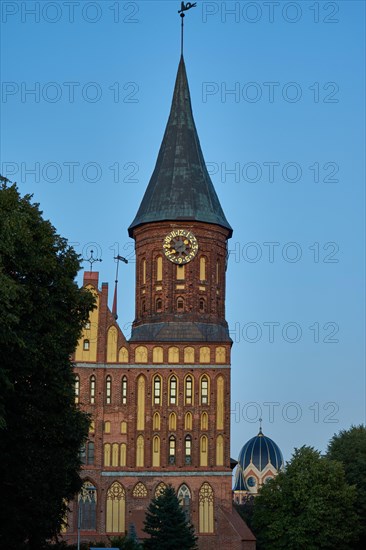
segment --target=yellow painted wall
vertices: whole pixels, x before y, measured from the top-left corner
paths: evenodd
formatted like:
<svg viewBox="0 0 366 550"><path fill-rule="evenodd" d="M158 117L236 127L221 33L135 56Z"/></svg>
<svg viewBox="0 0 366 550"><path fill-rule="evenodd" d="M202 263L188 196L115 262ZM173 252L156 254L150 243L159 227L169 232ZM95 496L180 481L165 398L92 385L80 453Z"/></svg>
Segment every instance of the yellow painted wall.
<svg viewBox="0 0 366 550"><path fill-rule="evenodd" d="M75 353L75 362L95 362L97 358L97 348L98 330L99 308L99 296L95 288L91 285L87 285L86 288L92 292L96 299L96 307L90 314L89 318L90 328L88 329L84 329L81 337L78 343ZM89 350L83 350L83 343L86 338L90 343Z"/></svg>

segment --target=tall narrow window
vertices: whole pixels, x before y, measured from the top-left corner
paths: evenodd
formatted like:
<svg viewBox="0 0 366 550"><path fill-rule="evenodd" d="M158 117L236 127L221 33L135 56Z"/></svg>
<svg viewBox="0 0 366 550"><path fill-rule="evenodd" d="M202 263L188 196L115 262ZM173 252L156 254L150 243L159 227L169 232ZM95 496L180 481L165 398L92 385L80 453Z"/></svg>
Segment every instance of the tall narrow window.
<svg viewBox="0 0 366 550"><path fill-rule="evenodd" d="M77 405L80 401L80 379L79 375L75 375L74 386L75 398L75 402Z"/></svg>
<svg viewBox="0 0 366 550"><path fill-rule="evenodd" d="M216 354L215 352L216 358L215 356L216 362L217 363L225 363L226 359L226 351L224 347L221 346L216 348Z"/></svg>
<svg viewBox="0 0 366 550"><path fill-rule="evenodd" d="M155 405L160 405L161 403L161 379L159 376L155 376L153 380L153 401Z"/></svg>
<svg viewBox="0 0 366 550"><path fill-rule="evenodd" d="M200 348L200 363L209 363L210 361L210 348L206 346Z"/></svg>
<svg viewBox="0 0 366 550"><path fill-rule="evenodd" d="M220 282L220 263L218 260L216 263L216 280L217 286Z"/></svg>
<svg viewBox="0 0 366 550"><path fill-rule="evenodd" d="M216 466L223 466L224 464L224 440L222 435L218 435L216 442Z"/></svg>
<svg viewBox="0 0 366 550"><path fill-rule="evenodd" d="M208 416L207 412L203 412L201 416L201 430L208 430Z"/></svg>
<svg viewBox="0 0 366 550"><path fill-rule="evenodd" d="M162 300L159 296L157 299L156 297L155 307L157 313L158 311L158 313L162 311Z"/></svg>
<svg viewBox="0 0 366 550"><path fill-rule="evenodd" d="M193 402L193 381L192 376L188 375L185 379L185 404L190 406Z"/></svg>
<svg viewBox="0 0 366 550"><path fill-rule="evenodd" d="M188 516L189 517L190 512L190 508L191 494L189 488L184 483L179 489L177 495L179 503L182 507L187 517Z"/></svg>
<svg viewBox="0 0 366 550"><path fill-rule="evenodd" d="M108 331L107 336L107 362L117 362L117 354L118 334L117 329L115 326L111 326Z"/></svg>
<svg viewBox="0 0 366 550"><path fill-rule="evenodd" d="M87 447L87 451L86 464L89 465L94 465L94 442L88 442Z"/></svg>
<svg viewBox="0 0 366 550"><path fill-rule="evenodd" d="M136 442L136 467L143 467L144 465L144 439L142 435L139 435Z"/></svg>
<svg viewBox="0 0 366 550"><path fill-rule="evenodd" d="M207 466L208 464L208 441L207 436L202 436L200 440L200 466Z"/></svg>
<svg viewBox="0 0 366 550"><path fill-rule="evenodd" d="M85 482L78 496L79 514L78 514L81 519L80 529L84 531L96 531L96 509L97 495L96 488L89 482Z"/></svg>
<svg viewBox="0 0 366 550"><path fill-rule="evenodd" d="M206 258L202 256L200 259L200 280L202 281L206 281Z"/></svg>
<svg viewBox="0 0 366 550"><path fill-rule="evenodd" d="M161 282L163 277L162 274L162 258L160 255L156 260L156 281L160 282L160 280Z"/></svg>
<svg viewBox="0 0 366 550"><path fill-rule="evenodd" d="M109 421L105 421L104 424L104 433L109 434L111 431L111 422Z"/></svg>
<svg viewBox="0 0 366 550"><path fill-rule="evenodd" d="M91 404L95 404L96 386L96 379L95 375L92 375L90 379L90 402Z"/></svg>
<svg viewBox="0 0 366 550"><path fill-rule="evenodd" d="M146 259L143 259L142 262L141 266L142 268L142 284L145 285L146 283Z"/></svg>
<svg viewBox="0 0 366 550"><path fill-rule="evenodd" d="M116 467L117 465L118 467L119 459L119 446L117 443L113 443L112 448L112 466Z"/></svg>
<svg viewBox="0 0 366 550"><path fill-rule="evenodd" d="M141 375L138 380L137 385L137 430L144 430L145 422L145 378Z"/></svg>
<svg viewBox="0 0 366 550"><path fill-rule="evenodd" d="M154 436L153 441L153 447L152 466L155 467L159 467L160 465L160 440L159 436Z"/></svg>
<svg viewBox="0 0 366 550"><path fill-rule="evenodd" d="M89 351L90 349L90 340L88 339L84 339L83 344L83 350L85 351Z"/></svg>
<svg viewBox="0 0 366 550"><path fill-rule="evenodd" d="M176 440L174 436L170 436L169 441L169 464L175 464L176 450Z"/></svg>
<svg viewBox="0 0 366 550"><path fill-rule="evenodd" d="M177 265L176 272L176 279L179 280L184 280L185 278L185 266L183 265Z"/></svg>
<svg viewBox="0 0 366 550"><path fill-rule="evenodd" d="M125 376L122 377L121 392L121 401L123 405L127 404L127 377Z"/></svg>
<svg viewBox="0 0 366 550"><path fill-rule="evenodd" d="M109 489L107 493L106 514L106 533L125 533L125 503L126 501L124 488L118 482L114 482Z"/></svg>
<svg viewBox="0 0 366 550"><path fill-rule="evenodd" d="M192 461L191 460L192 443L192 439L190 435L187 435L185 438L185 464L190 465Z"/></svg>
<svg viewBox="0 0 366 550"><path fill-rule="evenodd" d="M201 297L199 300L199 309L201 313L205 313L206 311L206 303L205 298Z"/></svg>
<svg viewBox="0 0 366 550"><path fill-rule="evenodd" d="M153 416L153 430L159 431L160 429L160 414L157 412L155 412Z"/></svg>
<svg viewBox="0 0 366 550"><path fill-rule="evenodd" d="M169 416L169 430L174 431L177 429L177 417L175 413L173 411Z"/></svg>
<svg viewBox="0 0 366 550"><path fill-rule="evenodd" d="M127 432L127 422L125 421L121 421L120 426L120 433L122 434L126 434Z"/></svg>
<svg viewBox="0 0 366 550"><path fill-rule="evenodd" d="M145 298L142 298L141 303L141 313L144 314L146 313L146 302Z"/></svg>
<svg viewBox="0 0 366 550"><path fill-rule="evenodd" d="M184 426L185 430L190 431L192 430L192 414L191 412L187 412L185 415L185 419Z"/></svg>
<svg viewBox="0 0 366 550"><path fill-rule="evenodd" d="M153 349L153 363L162 363L163 361L163 348L158 346L155 346Z"/></svg>
<svg viewBox="0 0 366 550"><path fill-rule="evenodd" d="M177 311L180 312L184 311L184 299L182 297L178 297L177 300Z"/></svg>
<svg viewBox="0 0 366 550"><path fill-rule="evenodd" d="M173 375L170 379L169 390L169 401L171 405L176 405L177 403L177 378L174 376Z"/></svg>
<svg viewBox="0 0 366 550"><path fill-rule="evenodd" d="M107 376L106 379L106 404L111 404L112 392L112 381L111 376Z"/></svg>
<svg viewBox="0 0 366 550"><path fill-rule="evenodd" d="M224 430L224 378L220 375L217 379L216 407L216 430Z"/></svg>
<svg viewBox="0 0 366 550"><path fill-rule="evenodd" d="M125 465L126 467L126 454L127 454L126 450L127 448L125 443L122 443L120 446L120 466L124 467Z"/></svg>
<svg viewBox="0 0 366 550"><path fill-rule="evenodd" d="M103 450L104 466L109 467L111 464L111 446L109 443L105 443L104 446Z"/></svg>
<svg viewBox="0 0 366 550"><path fill-rule="evenodd" d="M208 394L208 378L205 374L201 379L201 388L200 395L201 405L204 405L209 403Z"/></svg>
<svg viewBox="0 0 366 550"><path fill-rule="evenodd" d="M202 485L199 494L199 533L214 533L214 496L213 491L211 486L207 482Z"/></svg>
<svg viewBox="0 0 366 550"><path fill-rule="evenodd" d="M79 454L81 464L85 464L86 462L86 446L84 445L82 445L80 449Z"/></svg>

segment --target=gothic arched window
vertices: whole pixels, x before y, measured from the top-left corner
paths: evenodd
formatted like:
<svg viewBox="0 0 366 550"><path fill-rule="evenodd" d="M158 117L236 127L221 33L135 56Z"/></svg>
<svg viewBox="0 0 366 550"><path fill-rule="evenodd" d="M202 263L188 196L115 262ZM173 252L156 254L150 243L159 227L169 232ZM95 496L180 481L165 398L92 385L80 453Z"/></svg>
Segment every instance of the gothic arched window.
<svg viewBox="0 0 366 550"><path fill-rule="evenodd" d="M199 533L214 533L214 496L212 488L206 481L201 487L199 494Z"/></svg>
<svg viewBox="0 0 366 550"><path fill-rule="evenodd" d="M78 495L78 500L80 523L80 529L84 531L96 531L96 514L97 492L95 487L88 481L84 483L80 492Z"/></svg>
<svg viewBox="0 0 366 550"><path fill-rule="evenodd" d="M109 489L107 493L106 520L106 532L111 533L125 533L125 491L121 484L117 482L114 482Z"/></svg>

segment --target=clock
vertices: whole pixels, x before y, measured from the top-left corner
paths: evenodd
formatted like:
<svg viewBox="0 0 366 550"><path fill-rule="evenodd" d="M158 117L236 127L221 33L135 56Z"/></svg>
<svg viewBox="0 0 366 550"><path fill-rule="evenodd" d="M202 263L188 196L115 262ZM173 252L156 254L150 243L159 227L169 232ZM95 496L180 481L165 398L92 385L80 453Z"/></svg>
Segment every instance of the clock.
<svg viewBox="0 0 366 550"><path fill-rule="evenodd" d="M164 254L168 260L176 264L181 265L188 263L196 256L198 249L198 243L196 238L191 231L183 229L176 229L172 231L164 238L163 245Z"/></svg>

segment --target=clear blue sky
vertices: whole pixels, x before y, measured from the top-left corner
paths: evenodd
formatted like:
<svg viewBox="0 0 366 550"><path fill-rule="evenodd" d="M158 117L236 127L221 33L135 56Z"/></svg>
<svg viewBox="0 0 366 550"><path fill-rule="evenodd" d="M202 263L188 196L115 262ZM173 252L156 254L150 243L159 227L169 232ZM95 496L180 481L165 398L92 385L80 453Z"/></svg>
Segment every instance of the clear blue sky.
<svg viewBox="0 0 366 550"><path fill-rule="evenodd" d="M200 2L186 16L185 57L195 117L203 152L226 215L234 229L227 275L227 315L234 342L232 357L232 456L236 458L243 443L258 431L258 417L263 416L263 430L279 444L288 460L294 447L309 444L323 451L334 432L365 421L364 170L364 130L365 2ZM126 235L152 173L168 115L179 58L179 1L99 2L17 2L1 1L2 34L1 171L18 184L22 193L30 192L54 225L84 255L93 247L103 257L100 279L114 285L114 251L132 259L133 243ZM119 320L127 335L134 316L134 262L120 268Z"/></svg>

